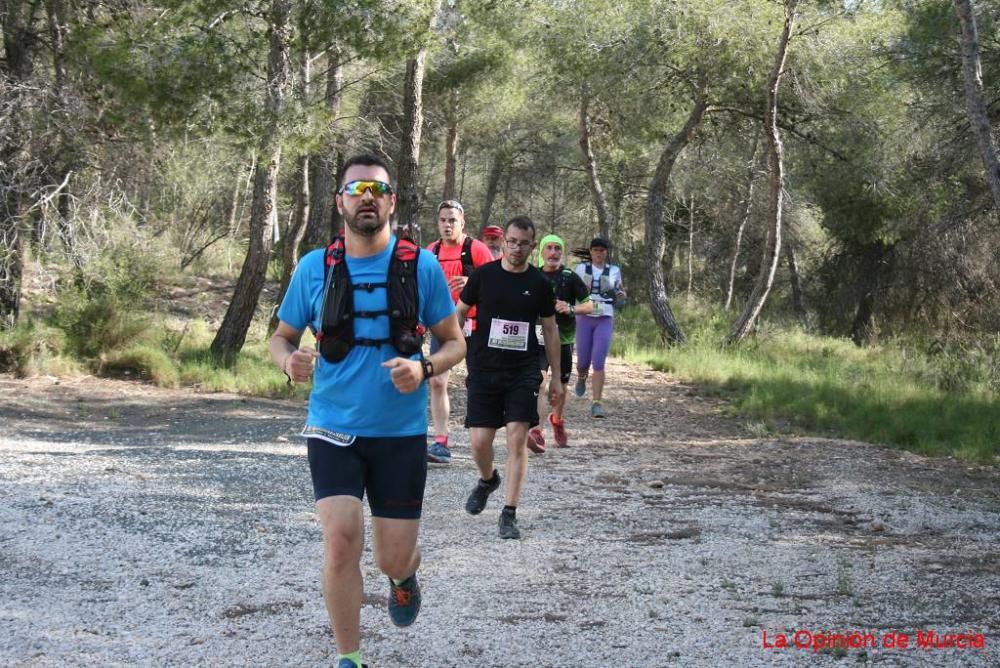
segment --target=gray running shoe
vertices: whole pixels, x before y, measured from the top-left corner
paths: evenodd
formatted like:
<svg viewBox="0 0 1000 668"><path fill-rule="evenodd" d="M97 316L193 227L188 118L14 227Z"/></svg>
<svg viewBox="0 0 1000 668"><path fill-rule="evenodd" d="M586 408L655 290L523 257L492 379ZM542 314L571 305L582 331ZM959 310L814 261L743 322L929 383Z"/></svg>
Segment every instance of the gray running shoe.
<svg viewBox="0 0 1000 668"><path fill-rule="evenodd" d="M583 397L586 392L586 376L578 376L575 386L574 390L577 397Z"/></svg>
<svg viewBox="0 0 1000 668"><path fill-rule="evenodd" d="M451 453L449 447L443 442L436 440L428 447L427 454L427 459L429 462L446 464L451 462Z"/></svg>
<svg viewBox="0 0 1000 668"><path fill-rule="evenodd" d="M499 519L499 536L503 539L520 539L521 535L515 515L504 512L501 512Z"/></svg>
<svg viewBox="0 0 1000 668"><path fill-rule="evenodd" d="M492 477L490 481L479 480L466 501L465 507L466 511L471 514L476 515L482 512L486 506L490 494L500 486L501 478L497 470L494 469Z"/></svg>
<svg viewBox="0 0 1000 668"><path fill-rule="evenodd" d="M593 418L602 419L606 417L606 415L600 402L594 402L591 407L591 414Z"/></svg>
<svg viewBox="0 0 1000 668"><path fill-rule="evenodd" d="M400 628L411 625L416 619L421 607L421 592L416 573L408 579L397 585L389 577L390 585L390 591L388 599L388 610L392 623Z"/></svg>

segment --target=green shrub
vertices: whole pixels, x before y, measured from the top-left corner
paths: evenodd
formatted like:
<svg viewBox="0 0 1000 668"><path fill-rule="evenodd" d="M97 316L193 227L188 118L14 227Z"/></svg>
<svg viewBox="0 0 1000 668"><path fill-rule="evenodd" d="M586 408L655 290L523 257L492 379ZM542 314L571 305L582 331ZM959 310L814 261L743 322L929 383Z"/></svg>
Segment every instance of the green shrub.
<svg viewBox="0 0 1000 668"><path fill-rule="evenodd" d="M125 378L137 378L150 381L161 387L177 387L181 378L176 364L162 349L141 343L137 343L104 354L101 359L99 371L102 376Z"/></svg>
<svg viewBox="0 0 1000 668"><path fill-rule="evenodd" d="M30 319L23 319L15 329L0 333L0 371L13 373L19 377L28 377L42 374L66 376L78 375L82 371L79 363L64 354L66 349L66 336L61 330Z"/></svg>
<svg viewBox="0 0 1000 668"><path fill-rule="evenodd" d="M92 295L83 290L76 288L63 291L59 296L52 323L65 332L73 350L80 357L92 359L99 357L102 352L113 350L150 337L150 320L143 314L137 313L135 304L107 293Z"/></svg>
<svg viewBox="0 0 1000 668"><path fill-rule="evenodd" d="M647 309L628 309L616 325L615 351L729 396L735 410L747 416L808 431L895 445L926 454L952 454L966 458L990 460L1000 452L1000 398L997 393L1000 346L996 341L925 345L912 341L892 341L860 349L847 340L811 335L798 326L770 325L738 346L722 348L719 344L728 329L728 320L716 310L697 305L679 308L678 318L690 339L686 346L665 346L659 340L657 326Z"/></svg>
<svg viewBox="0 0 1000 668"><path fill-rule="evenodd" d="M307 398L311 386L306 384L288 385L286 376L271 362L267 343L253 343L245 346L230 366L220 365L207 346L199 349L189 349L181 352L181 382L185 385L196 386L199 390L213 392L230 392L262 396Z"/></svg>

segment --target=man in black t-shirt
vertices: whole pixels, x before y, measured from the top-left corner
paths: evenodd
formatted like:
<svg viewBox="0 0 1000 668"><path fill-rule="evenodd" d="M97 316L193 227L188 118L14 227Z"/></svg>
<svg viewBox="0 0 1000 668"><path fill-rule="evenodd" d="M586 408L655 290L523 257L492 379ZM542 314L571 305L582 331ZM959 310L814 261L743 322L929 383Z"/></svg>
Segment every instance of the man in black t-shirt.
<svg viewBox="0 0 1000 668"><path fill-rule="evenodd" d="M526 448L529 428L539 423L537 400L541 378L538 361L538 342L535 330L536 321L541 321L546 352L552 362L553 377L549 387L549 401L555 405L564 392L559 365L560 341L555 316L555 303L550 283L529 261L535 246L535 226L528 217L514 217L505 226L505 253L501 261L487 264L473 272L461 293L456 307L461 321L472 306L477 306L476 323L467 357L467 411L465 426L471 430L472 453L481 477L465 503L467 512L478 515L485 508L489 495L500 486L501 477L493 466L493 443L497 429L506 427L507 447L505 505L499 520L500 538L521 538L516 513L528 467Z"/></svg>

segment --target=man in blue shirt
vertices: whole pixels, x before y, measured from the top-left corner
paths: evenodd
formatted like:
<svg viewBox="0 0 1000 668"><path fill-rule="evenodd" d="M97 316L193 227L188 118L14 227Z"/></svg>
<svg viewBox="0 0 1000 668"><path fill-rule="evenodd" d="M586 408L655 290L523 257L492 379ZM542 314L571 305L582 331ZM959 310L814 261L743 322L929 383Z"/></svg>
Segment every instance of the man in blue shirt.
<svg viewBox="0 0 1000 668"><path fill-rule="evenodd" d="M278 313L280 323L270 342L271 357L293 382L313 382L305 430L318 517L324 538L323 584L325 601L338 648L338 668L360 668L360 611L363 588L360 564L364 535L362 499L366 493L371 511L375 562L390 579L389 613L397 626L413 624L420 606L420 591L415 574L421 560L417 540L426 475L427 379L452 367L464 357L466 348L444 273L430 252L416 248L417 314L442 345L426 359L421 352L401 353L397 348L398 308L390 302L390 267L399 256L388 223L397 203L387 165L377 156L358 155L345 162L336 201L346 225L341 250L318 249L301 258ZM323 332L324 309L339 312L349 327L347 337L331 342L332 332ZM345 300L327 299L328 283L334 283L331 274L348 280ZM299 345L305 327L321 333L323 353ZM337 258L347 267L336 267Z"/></svg>

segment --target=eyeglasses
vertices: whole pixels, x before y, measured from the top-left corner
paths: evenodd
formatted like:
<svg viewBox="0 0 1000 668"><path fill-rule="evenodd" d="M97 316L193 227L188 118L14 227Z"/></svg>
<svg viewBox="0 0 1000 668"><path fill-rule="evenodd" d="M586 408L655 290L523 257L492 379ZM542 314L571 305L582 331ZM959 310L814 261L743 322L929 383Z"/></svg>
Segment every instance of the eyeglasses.
<svg viewBox="0 0 1000 668"><path fill-rule="evenodd" d="M456 200L446 200L441 202L438 206L438 211L439 211L445 208L451 208L456 209L464 214L464 209L461 203Z"/></svg>
<svg viewBox="0 0 1000 668"><path fill-rule="evenodd" d="M379 181L368 181L357 180L344 183L340 193L352 196L361 196L366 190L370 191L373 197L378 197L393 194L393 189L390 184Z"/></svg>
<svg viewBox="0 0 1000 668"><path fill-rule="evenodd" d="M505 244L508 249L514 250L519 248L523 249L527 249L531 248L534 243L534 240L524 240L520 241L513 239L505 239Z"/></svg>

